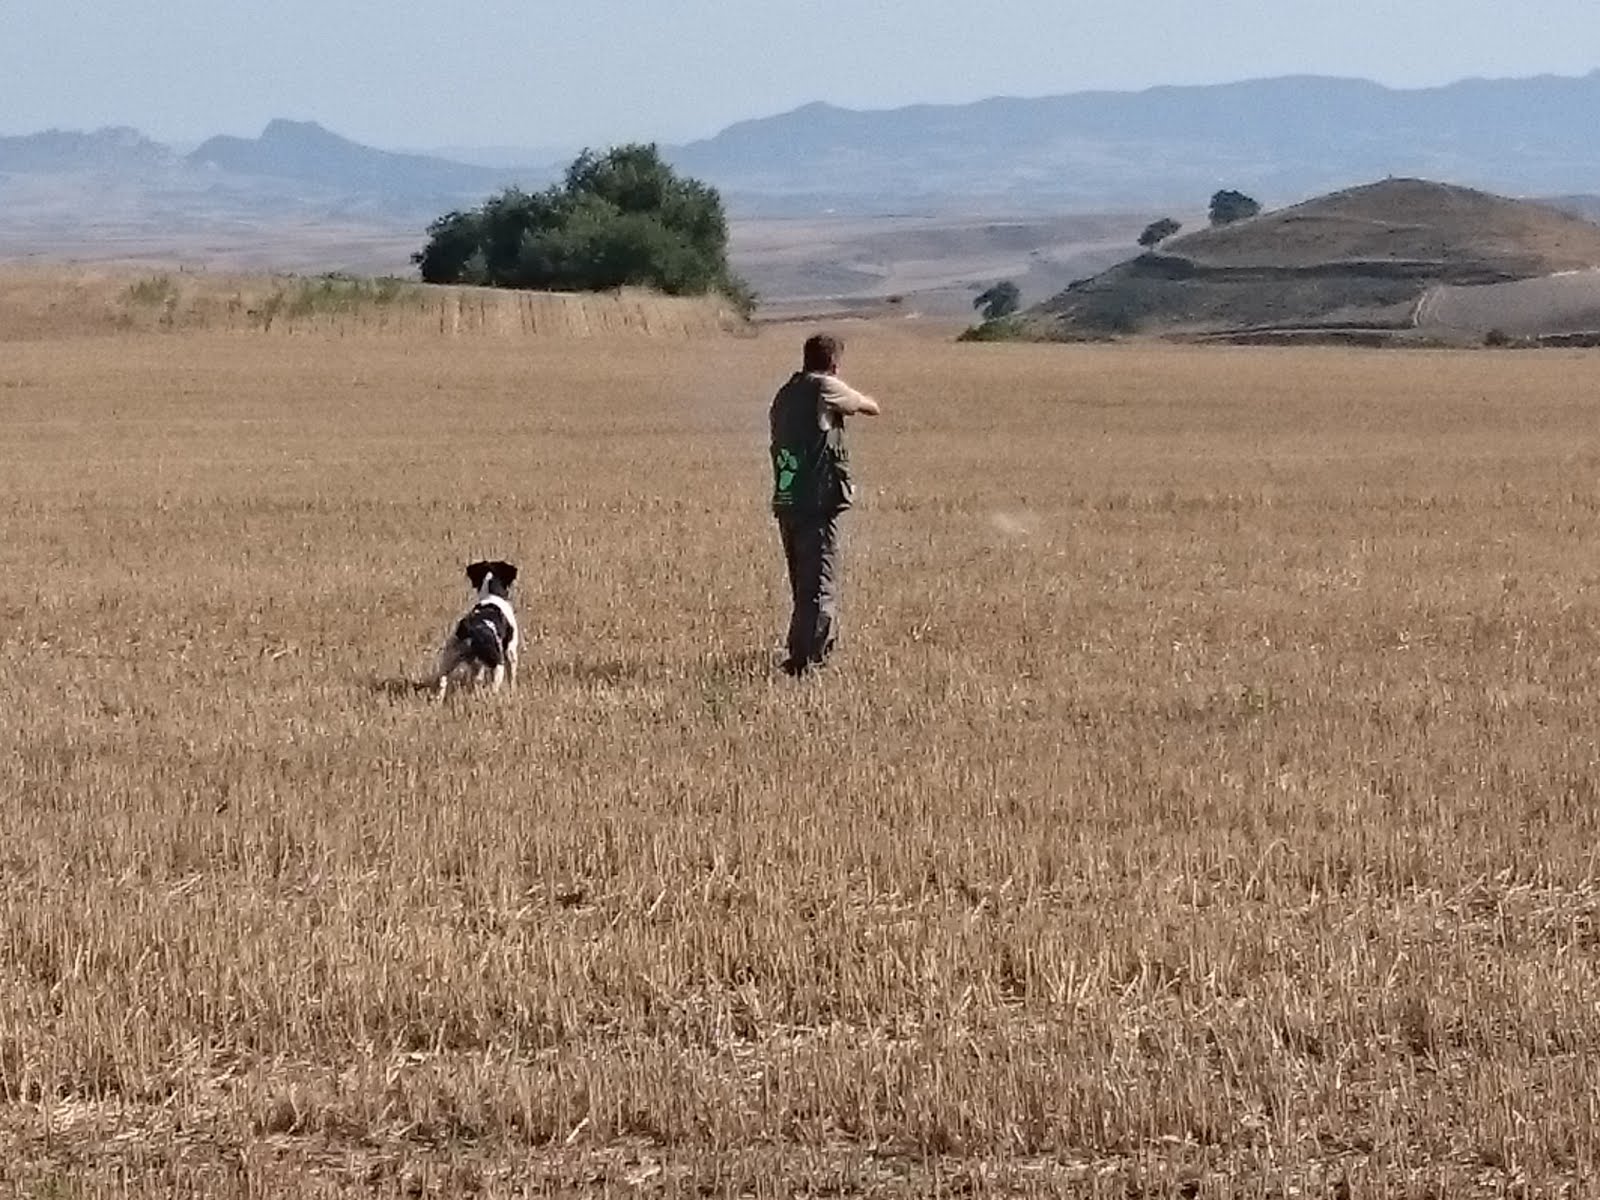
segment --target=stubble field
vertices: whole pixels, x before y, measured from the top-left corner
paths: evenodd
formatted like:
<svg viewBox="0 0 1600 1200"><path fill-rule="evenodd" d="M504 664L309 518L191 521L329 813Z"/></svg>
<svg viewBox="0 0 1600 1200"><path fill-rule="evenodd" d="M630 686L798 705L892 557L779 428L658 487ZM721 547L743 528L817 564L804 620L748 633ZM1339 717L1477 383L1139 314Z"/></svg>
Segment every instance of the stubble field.
<svg viewBox="0 0 1600 1200"><path fill-rule="evenodd" d="M1233 1196L1578 1194L1600 1174L1600 878L1597 873L1600 436L1593 360L1580 355L961 346L891 328L848 328L847 376L885 403L885 418L851 429L864 500L849 522L844 646L837 668L798 685L775 670L785 588L765 497L764 407L805 330L769 327L758 337L537 339L179 332L14 342L0 356L0 1187L23 1196L680 1194ZM479 555L515 560L527 644L520 690L433 704L412 689L468 595L461 565Z"/></svg>

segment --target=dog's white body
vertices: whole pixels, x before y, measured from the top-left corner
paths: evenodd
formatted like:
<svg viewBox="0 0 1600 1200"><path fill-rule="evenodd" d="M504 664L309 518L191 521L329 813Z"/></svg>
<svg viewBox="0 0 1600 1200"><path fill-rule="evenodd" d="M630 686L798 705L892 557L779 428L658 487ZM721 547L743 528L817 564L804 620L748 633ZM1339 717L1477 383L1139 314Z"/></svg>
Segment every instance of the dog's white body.
<svg viewBox="0 0 1600 1200"><path fill-rule="evenodd" d="M516 567L504 562L478 562L467 567L467 574L476 592L473 606L455 623L440 652L435 677L435 685L439 698L446 696L452 676L465 667L475 683L488 677L492 690L498 691L507 678L515 688L520 649L520 628L508 592L517 575Z"/></svg>

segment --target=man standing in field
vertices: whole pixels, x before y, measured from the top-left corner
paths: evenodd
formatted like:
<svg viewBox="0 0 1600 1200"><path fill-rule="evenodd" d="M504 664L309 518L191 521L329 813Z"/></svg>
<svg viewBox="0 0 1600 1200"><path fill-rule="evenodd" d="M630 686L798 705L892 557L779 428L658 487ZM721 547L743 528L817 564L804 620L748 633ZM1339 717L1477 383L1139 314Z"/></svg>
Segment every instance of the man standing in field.
<svg viewBox="0 0 1600 1200"><path fill-rule="evenodd" d="M847 416L877 416L881 410L874 400L846 385L838 376L844 348L842 339L819 333L804 343L802 368L779 389L770 409L771 453L774 475L773 509L777 518L791 587L793 609L788 632L785 671L796 677L825 662L837 636L840 561L839 516L852 505L853 488L843 436Z"/></svg>

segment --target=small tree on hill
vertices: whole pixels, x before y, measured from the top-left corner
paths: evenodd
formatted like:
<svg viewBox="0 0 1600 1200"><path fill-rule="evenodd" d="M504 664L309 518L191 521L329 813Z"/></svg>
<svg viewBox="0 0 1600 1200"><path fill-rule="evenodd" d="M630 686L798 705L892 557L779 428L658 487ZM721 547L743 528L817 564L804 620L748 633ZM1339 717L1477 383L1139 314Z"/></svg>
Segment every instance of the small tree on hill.
<svg viewBox="0 0 1600 1200"><path fill-rule="evenodd" d="M428 242L413 258L425 283L473 283L501 287L591 292L636 284L679 296L722 292L746 309L754 302L747 286L732 273L727 257L728 227L719 192L698 180L681 177L663 161L655 145L618 146L602 154L587 150L569 166L562 184L533 195L514 188L489 198L477 210L449 212L428 226Z"/></svg>
<svg viewBox="0 0 1600 1200"><path fill-rule="evenodd" d="M1213 226L1224 226L1254 217L1261 212L1261 205L1251 197L1235 190L1220 190L1213 195L1210 204L1210 221Z"/></svg>
<svg viewBox="0 0 1600 1200"><path fill-rule="evenodd" d="M973 302L973 307L981 311L983 318L988 321L1002 320L1016 312L1020 306L1021 297L1020 290L1014 282L1004 281L992 286L976 297Z"/></svg>
<svg viewBox="0 0 1600 1200"><path fill-rule="evenodd" d="M1182 228L1181 223L1167 216L1149 224L1139 236L1138 245L1147 248L1153 248L1162 242L1176 235Z"/></svg>

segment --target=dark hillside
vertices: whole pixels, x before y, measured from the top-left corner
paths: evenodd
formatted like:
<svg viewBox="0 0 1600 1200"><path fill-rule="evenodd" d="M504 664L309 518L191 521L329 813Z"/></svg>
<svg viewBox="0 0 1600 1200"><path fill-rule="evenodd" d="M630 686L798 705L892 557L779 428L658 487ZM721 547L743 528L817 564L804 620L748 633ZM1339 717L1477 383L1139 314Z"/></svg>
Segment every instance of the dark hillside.
<svg viewBox="0 0 1600 1200"><path fill-rule="evenodd" d="M1029 313L1031 326L1045 337L1137 332L1180 333L1336 327L1396 330L1415 328L1424 297L1437 287L1471 288L1534 279L1600 266L1600 226L1546 206L1420 180L1395 179L1338 192L1244 222L1188 235L1088 280L1080 281Z"/></svg>

